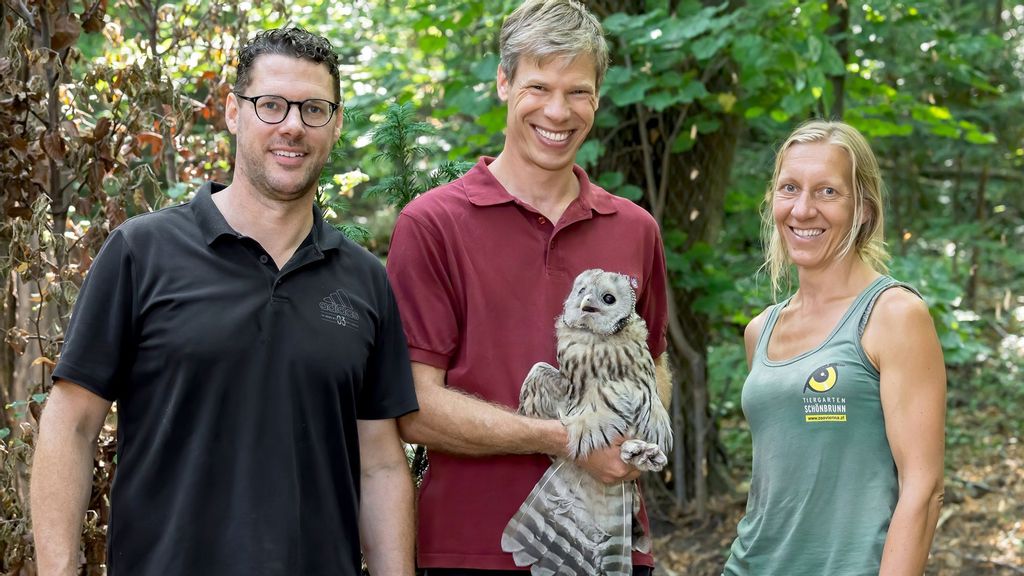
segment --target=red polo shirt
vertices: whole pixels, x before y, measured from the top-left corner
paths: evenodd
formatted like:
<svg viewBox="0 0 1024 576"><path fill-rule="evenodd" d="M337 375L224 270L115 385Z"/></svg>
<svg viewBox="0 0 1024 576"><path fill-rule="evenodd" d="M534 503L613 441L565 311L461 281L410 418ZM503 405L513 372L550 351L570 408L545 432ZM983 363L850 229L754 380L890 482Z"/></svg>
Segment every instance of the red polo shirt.
<svg viewBox="0 0 1024 576"><path fill-rule="evenodd" d="M637 309L650 329L648 344L654 358L665 352L667 316L666 275L662 240L655 220L643 209L592 184L581 168L574 167L581 191L556 224L507 192L488 170L492 158L483 158L467 174L414 200L400 214L393 235L387 268L408 339L411 360L447 370L448 386L516 409L522 382L531 366L540 360L555 364L554 324L577 274L596 267L629 275L638 296ZM551 462L543 455L464 458L434 451L419 494L418 566L502 570L516 569L511 556L500 549L502 530ZM636 565L654 565L651 555L633 553Z"/></svg>

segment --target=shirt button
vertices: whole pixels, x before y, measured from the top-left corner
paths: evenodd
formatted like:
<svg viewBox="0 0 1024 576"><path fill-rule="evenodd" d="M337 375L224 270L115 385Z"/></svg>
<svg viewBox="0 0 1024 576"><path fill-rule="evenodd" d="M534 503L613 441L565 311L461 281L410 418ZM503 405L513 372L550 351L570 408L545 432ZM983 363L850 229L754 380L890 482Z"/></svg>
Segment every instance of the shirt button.
<svg viewBox="0 0 1024 576"><path fill-rule="evenodd" d="M268 256L266 255L262 255L259 257L259 261L263 264L266 264L268 261Z"/></svg>
<svg viewBox="0 0 1024 576"><path fill-rule="evenodd" d="M545 217L541 216L542 217L538 217L538 222L543 225L544 223L545 225L546 221Z"/></svg>

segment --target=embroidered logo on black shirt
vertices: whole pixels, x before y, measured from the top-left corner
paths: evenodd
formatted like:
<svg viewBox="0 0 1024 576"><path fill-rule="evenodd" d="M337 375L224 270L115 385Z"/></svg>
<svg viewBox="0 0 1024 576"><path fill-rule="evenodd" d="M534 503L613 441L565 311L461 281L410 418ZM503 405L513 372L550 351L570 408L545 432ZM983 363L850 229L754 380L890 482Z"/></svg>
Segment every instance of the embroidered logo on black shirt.
<svg viewBox="0 0 1024 576"><path fill-rule="evenodd" d="M354 308L348 295L342 290L338 289L333 292L319 303L320 315L321 319L342 326L353 328L358 328L359 324L359 316Z"/></svg>

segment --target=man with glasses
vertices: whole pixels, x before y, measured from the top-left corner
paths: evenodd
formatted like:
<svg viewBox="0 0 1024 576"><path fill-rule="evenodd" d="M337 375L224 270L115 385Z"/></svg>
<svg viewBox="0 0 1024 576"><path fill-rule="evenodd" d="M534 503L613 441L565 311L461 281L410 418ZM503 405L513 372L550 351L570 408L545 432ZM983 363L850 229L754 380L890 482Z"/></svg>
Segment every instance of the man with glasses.
<svg viewBox="0 0 1024 576"><path fill-rule="evenodd" d="M90 493L95 442L112 402L117 401L118 455L108 535L108 573L112 576L276 575L359 575L361 549L373 573L412 575L412 486L395 419L417 409L400 320L385 272L377 259L326 223L313 203L319 177L341 129L338 58L327 40L295 28L260 32L240 51L236 89L226 99L226 122L237 141L233 181L227 186L207 182L189 203L131 219L112 232L82 287L40 426L32 479L32 508L40 575L78 574L80 531Z"/></svg>

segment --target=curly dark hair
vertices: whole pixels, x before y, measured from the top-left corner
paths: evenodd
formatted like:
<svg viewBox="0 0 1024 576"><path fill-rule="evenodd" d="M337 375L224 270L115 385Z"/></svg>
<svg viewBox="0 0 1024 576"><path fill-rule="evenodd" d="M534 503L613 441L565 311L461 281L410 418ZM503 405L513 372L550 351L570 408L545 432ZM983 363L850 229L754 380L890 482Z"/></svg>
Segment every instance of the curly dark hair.
<svg viewBox="0 0 1024 576"><path fill-rule="evenodd" d="M240 49L235 90L241 92L247 88L251 80L252 67L257 57L266 54L274 54L294 57L325 65L331 73L334 83L335 102L340 102L340 82L339 59L328 39L298 27L263 30L259 32Z"/></svg>

